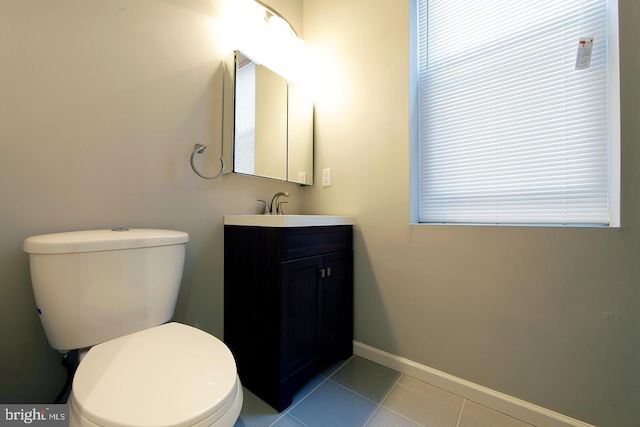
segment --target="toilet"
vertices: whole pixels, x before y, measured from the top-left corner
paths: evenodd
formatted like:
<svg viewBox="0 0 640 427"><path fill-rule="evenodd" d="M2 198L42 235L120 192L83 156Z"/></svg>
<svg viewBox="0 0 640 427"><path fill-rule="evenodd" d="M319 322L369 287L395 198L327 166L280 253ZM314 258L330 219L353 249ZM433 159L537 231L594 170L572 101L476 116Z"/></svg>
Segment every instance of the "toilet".
<svg viewBox="0 0 640 427"><path fill-rule="evenodd" d="M79 348L81 356L68 402L71 426L132 427L174 426L179 427L232 427L239 416L243 400L242 388L233 355L223 342L202 330L176 322L169 322L173 316L182 276L188 234L181 231L119 228L110 230L96 230L59 233L30 237L25 240L23 248L29 255L32 284L39 316L50 345L63 353Z"/></svg>

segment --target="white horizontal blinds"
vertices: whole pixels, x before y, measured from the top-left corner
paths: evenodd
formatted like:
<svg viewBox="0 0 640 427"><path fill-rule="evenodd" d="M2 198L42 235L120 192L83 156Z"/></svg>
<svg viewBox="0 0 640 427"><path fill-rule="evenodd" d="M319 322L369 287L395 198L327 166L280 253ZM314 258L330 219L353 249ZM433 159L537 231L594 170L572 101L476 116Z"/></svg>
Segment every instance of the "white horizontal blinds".
<svg viewBox="0 0 640 427"><path fill-rule="evenodd" d="M236 71L235 94L235 130L234 153L234 171L239 173L250 174L254 174L255 168L255 133L256 123L255 112L256 108L255 93L256 81L255 62L249 61L238 67Z"/></svg>
<svg viewBox="0 0 640 427"><path fill-rule="evenodd" d="M606 0L419 0L420 134L420 221L454 223L515 223L608 224L608 69ZM595 37L590 69L575 70L579 38Z"/></svg>

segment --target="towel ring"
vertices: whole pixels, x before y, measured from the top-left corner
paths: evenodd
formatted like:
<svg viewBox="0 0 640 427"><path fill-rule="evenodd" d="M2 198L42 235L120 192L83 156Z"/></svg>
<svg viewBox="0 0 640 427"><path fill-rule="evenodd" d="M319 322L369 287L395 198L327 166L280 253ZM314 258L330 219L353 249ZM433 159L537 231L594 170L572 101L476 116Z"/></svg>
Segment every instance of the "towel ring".
<svg viewBox="0 0 640 427"><path fill-rule="evenodd" d="M194 164L194 159L195 155L203 152L208 146L201 144L195 144L194 149L190 157L190 163L193 170L198 176L204 179L214 179L218 178L222 175L225 170L226 165L223 157L220 158L221 164L221 169L219 173L214 176L206 176L200 173L196 168Z"/></svg>

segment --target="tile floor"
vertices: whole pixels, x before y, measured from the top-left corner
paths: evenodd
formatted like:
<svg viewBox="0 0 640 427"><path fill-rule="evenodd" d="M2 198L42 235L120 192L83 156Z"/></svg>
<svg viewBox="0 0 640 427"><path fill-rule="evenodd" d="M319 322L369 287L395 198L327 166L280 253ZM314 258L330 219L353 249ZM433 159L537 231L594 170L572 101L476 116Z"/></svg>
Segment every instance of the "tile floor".
<svg viewBox="0 0 640 427"><path fill-rule="evenodd" d="M245 388L243 409L235 427L365 427L413 427L417 426L432 427L532 427L531 425L478 404L393 370L357 356L353 356L311 379L296 395L292 404L286 411L279 413Z"/></svg>

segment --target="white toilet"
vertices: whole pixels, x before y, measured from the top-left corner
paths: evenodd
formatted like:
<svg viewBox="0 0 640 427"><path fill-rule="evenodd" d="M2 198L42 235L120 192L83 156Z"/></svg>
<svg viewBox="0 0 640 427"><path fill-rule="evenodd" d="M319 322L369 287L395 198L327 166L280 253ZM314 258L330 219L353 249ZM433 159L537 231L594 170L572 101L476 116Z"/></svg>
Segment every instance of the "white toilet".
<svg viewBox="0 0 640 427"><path fill-rule="evenodd" d="M81 360L74 378L69 405L71 426L135 427L172 426L180 427L233 426L242 408L243 395L234 359L229 349L216 337L193 327L177 323L166 323L172 318L181 281L188 235L180 231L140 229L115 229L70 232L28 237L24 243L24 250L29 254L32 284L41 321L50 345L61 351L81 349Z"/></svg>

